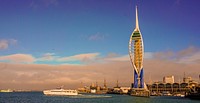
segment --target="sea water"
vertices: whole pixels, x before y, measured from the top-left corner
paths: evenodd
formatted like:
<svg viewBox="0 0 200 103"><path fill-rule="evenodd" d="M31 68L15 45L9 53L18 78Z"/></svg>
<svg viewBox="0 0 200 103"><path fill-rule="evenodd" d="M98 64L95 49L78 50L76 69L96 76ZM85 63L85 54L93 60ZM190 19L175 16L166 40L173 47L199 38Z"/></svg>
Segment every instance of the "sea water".
<svg viewBox="0 0 200 103"><path fill-rule="evenodd" d="M14 92L10 93L0 93L0 103L200 103L200 101L198 100L191 100L186 98L176 97L160 97L162 96L146 98L144 97L135 97L127 95L123 95L105 94L98 94L100 95L94 94L81 94L77 96L47 96L45 95L41 92Z"/></svg>

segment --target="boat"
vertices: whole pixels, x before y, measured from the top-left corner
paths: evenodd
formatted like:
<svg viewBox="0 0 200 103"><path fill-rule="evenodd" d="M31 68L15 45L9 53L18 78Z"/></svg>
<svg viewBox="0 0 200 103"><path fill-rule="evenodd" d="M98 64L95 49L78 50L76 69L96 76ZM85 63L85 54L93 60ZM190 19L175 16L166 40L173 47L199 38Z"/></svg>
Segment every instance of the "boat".
<svg viewBox="0 0 200 103"><path fill-rule="evenodd" d="M185 97L192 99L200 100L200 93L190 93Z"/></svg>
<svg viewBox="0 0 200 103"><path fill-rule="evenodd" d="M6 89L8 90L0 90L0 92L4 92L9 93L14 91L10 89Z"/></svg>
<svg viewBox="0 0 200 103"><path fill-rule="evenodd" d="M180 97L184 97L186 96L182 93L176 93L174 94L173 95L173 96Z"/></svg>
<svg viewBox="0 0 200 103"><path fill-rule="evenodd" d="M163 91L162 94L162 96L172 96L172 94L168 91Z"/></svg>
<svg viewBox="0 0 200 103"><path fill-rule="evenodd" d="M59 95L72 96L78 95L78 91L76 90L66 89L58 88L60 89L56 88L58 89L45 90L43 91L44 95Z"/></svg>
<svg viewBox="0 0 200 103"><path fill-rule="evenodd" d="M187 92L185 97L188 98L193 99L200 100L200 86L199 86L195 88L195 90Z"/></svg>

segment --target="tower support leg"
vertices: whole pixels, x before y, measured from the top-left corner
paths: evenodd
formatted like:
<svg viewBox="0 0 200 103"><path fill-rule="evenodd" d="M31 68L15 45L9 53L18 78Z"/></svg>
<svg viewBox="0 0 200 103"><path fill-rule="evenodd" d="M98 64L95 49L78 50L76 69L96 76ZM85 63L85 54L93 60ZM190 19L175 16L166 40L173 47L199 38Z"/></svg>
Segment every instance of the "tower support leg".
<svg viewBox="0 0 200 103"><path fill-rule="evenodd" d="M138 88L138 78L137 80L138 76L138 75L136 71L134 69L134 82L132 86L132 88Z"/></svg>
<svg viewBox="0 0 200 103"><path fill-rule="evenodd" d="M143 88L144 88L144 76L143 69L142 67L140 74L140 87Z"/></svg>

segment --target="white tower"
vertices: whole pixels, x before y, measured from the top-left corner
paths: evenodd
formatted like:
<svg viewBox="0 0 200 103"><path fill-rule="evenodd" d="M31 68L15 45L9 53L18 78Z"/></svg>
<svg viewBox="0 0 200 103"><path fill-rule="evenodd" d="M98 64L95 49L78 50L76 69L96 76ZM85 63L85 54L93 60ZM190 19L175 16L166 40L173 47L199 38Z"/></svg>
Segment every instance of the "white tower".
<svg viewBox="0 0 200 103"><path fill-rule="evenodd" d="M129 54L131 63L134 70L134 82L132 86L132 88L144 88L144 84L143 71L143 63L144 51L144 47L143 42L142 35L139 28L138 14L137 5L136 8L136 23L135 28L133 32L130 37L129 46Z"/></svg>

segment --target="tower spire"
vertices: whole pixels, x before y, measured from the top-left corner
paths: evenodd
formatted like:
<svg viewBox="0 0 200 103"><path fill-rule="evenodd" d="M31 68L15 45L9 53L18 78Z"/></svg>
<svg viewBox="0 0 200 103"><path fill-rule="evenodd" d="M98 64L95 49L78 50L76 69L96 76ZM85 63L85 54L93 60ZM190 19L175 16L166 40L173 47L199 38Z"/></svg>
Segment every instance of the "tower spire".
<svg viewBox="0 0 200 103"><path fill-rule="evenodd" d="M136 4L136 26L134 31L139 31L139 25L138 16L138 12L137 8L138 8Z"/></svg>

